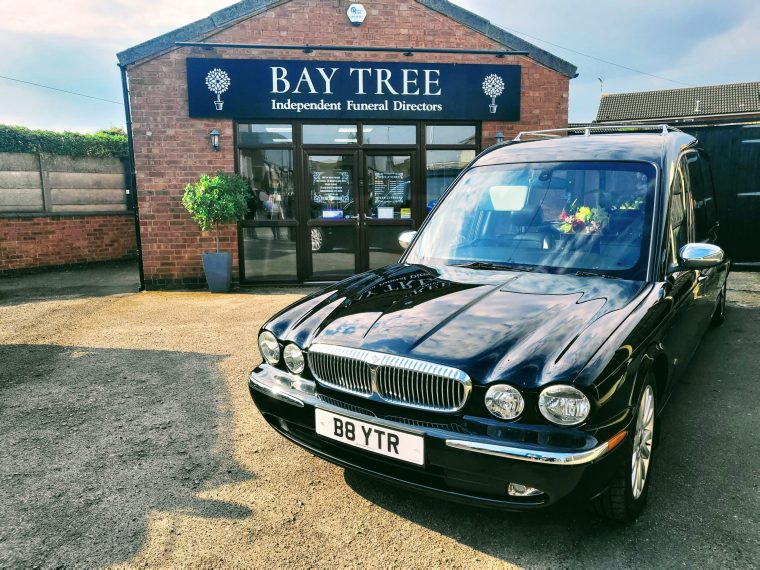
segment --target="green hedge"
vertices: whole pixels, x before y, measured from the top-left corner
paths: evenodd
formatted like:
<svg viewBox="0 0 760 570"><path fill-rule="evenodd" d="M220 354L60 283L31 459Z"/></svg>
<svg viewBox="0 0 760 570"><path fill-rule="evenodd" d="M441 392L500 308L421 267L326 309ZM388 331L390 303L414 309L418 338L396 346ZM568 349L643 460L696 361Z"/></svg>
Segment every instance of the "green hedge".
<svg viewBox="0 0 760 570"><path fill-rule="evenodd" d="M0 152L29 153L35 153L39 152L60 155L99 157L126 157L128 153L127 138L122 129L114 128L97 132L93 134L85 134L70 132L57 132L41 130L33 130L17 126L0 125Z"/></svg>

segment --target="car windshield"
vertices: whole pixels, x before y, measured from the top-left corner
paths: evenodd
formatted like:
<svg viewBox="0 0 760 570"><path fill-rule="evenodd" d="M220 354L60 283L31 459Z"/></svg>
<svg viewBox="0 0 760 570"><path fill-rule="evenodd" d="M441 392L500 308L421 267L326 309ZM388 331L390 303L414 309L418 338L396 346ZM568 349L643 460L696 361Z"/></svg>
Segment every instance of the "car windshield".
<svg viewBox="0 0 760 570"><path fill-rule="evenodd" d="M551 272L577 272L640 280L645 279L651 228L656 171L650 163L593 161L513 164L476 167L466 172L443 201L427 224L405 262L431 266L468 265L475 269L510 267Z"/></svg>

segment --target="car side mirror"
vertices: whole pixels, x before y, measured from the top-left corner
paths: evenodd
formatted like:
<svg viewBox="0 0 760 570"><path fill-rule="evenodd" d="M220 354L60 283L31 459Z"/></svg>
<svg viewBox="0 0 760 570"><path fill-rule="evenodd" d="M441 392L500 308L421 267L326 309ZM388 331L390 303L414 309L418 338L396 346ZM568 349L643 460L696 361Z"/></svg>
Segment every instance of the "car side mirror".
<svg viewBox="0 0 760 570"><path fill-rule="evenodd" d="M414 238L417 232L415 231L407 231L400 234L398 238L398 242L402 249L407 250Z"/></svg>
<svg viewBox="0 0 760 570"><path fill-rule="evenodd" d="M694 270L699 269L704 269L719 265L725 261L725 253L719 246L707 243L688 243L682 247L678 253L678 269Z"/></svg>

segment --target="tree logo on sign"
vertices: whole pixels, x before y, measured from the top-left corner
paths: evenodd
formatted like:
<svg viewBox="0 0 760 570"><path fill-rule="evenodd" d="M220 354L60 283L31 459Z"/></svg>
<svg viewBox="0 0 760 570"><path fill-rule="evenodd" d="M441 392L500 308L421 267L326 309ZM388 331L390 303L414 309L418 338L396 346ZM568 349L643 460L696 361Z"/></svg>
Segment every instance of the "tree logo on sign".
<svg viewBox="0 0 760 570"><path fill-rule="evenodd" d="M496 98L502 95L505 87L505 83L501 77L495 74L489 74L484 80L482 86L484 93L491 98L491 103L489 106L491 114L496 114L498 107L496 103Z"/></svg>
<svg viewBox="0 0 760 570"><path fill-rule="evenodd" d="M224 71L218 68L213 68L206 76L205 82L209 90L217 95L217 98L214 102L217 111L221 111L223 108L223 102L221 99L221 94L227 91L231 83L229 75Z"/></svg>

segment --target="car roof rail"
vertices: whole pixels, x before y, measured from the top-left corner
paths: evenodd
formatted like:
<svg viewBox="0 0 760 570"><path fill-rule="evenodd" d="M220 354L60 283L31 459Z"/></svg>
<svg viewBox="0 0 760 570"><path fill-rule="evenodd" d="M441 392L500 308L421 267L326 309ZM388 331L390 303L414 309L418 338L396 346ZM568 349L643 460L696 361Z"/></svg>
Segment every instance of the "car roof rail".
<svg viewBox="0 0 760 570"><path fill-rule="evenodd" d="M581 133L585 136L590 136L593 132L599 134L605 134L625 132L659 131L663 137L670 132L684 132L677 128L666 124L636 124L604 125L601 124L597 125L590 125L531 131L521 131L511 142L526 142L523 137L534 137L540 139L545 139L558 138L564 135L574 133Z"/></svg>

